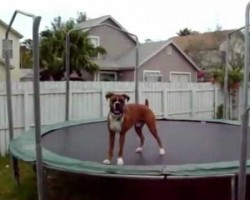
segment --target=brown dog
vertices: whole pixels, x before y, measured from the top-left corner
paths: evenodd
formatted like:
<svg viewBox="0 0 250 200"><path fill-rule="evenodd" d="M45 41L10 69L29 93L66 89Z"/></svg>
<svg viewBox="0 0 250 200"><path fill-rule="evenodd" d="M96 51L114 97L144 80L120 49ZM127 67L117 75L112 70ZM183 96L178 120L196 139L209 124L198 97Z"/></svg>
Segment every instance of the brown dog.
<svg viewBox="0 0 250 200"><path fill-rule="evenodd" d="M144 137L142 131L144 124L146 124L149 130L153 136L156 140L159 146L159 151L160 155L164 155L165 153L161 140L157 132L155 115L152 111L148 106L148 100L145 101L145 105L139 104L126 104L126 101L129 101L130 97L125 94L115 94L110 92L106 94L106 99L110 99L110 109L107 121L109 133L109 144L108 157L102 162L109 165L113 157L113 152L115 139L115 135L118 131L120 135L119 142L119 147L117 163L119 165L124 165L123 158L123 150L125 139L125 135L128 130L133 126L134 126L136 132L140 140L140 146L136 150L137 153L141 152L144 142Z"/></svg>

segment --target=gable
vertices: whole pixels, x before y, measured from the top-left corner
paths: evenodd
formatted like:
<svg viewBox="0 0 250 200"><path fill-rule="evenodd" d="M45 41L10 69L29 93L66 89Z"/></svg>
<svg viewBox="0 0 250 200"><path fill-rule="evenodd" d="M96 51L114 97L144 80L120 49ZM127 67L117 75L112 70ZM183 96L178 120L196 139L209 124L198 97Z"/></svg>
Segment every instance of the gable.
<svg viewBox="0 0 250 200"><path fill-rule="evenodd" d="M169 44L162 49L154 56L149 59L141 65L139 70L140 72L140 79L144 78L143 77L143 72L147 70L153 70L158 71L162 74L163 80L164 81L169 81L170 79L170 74L173 72L179 72L191 74L191 77L194 82L196 79L197 70L193 65L193 64L189 62L186 58L178 49L174 44Z"/></svg>
<svg viewBox="0 0 250 200"><path fill-rule="evenodd" d="M197 70L193 65L179 50L174 44L170 43L162 49L156 54L149 59L140 66L142 67L146 65L154 65L152 66L158 65L163 67L166 66L180 66L181 70L183 67L184 69L189 68L195 71L197 71Z"/></svg>
<svg viewBox="0 0 250 200"><path fill-rule="evenodd" d="M106 54L105 56L106 59L116 60L117 59L132 49L136 46L136 43L129 37L127 35L120 31L107 26L101 26L90 29L89 32L89 36L91 36L98 37L99 43L99 45L105 48L107 52L107 56ZM107 22L111 24L113 23L109 21L108 21Z"/></svg>
<svg viewBox="0 0 250 200"><path fill-rule="evenodd" d="M136 43L136 38L130 34L126 32L128 32L120 23L111 16L110 15L106 15L98 18L88 20L75 25L76 29L77 28L87 29L85 30L88 31L94 28L96 27L94 26L98 26L102 24L107 24L115 27L124 31L126 31L125 32L121 32L124 34L134 42Z"/></svg>

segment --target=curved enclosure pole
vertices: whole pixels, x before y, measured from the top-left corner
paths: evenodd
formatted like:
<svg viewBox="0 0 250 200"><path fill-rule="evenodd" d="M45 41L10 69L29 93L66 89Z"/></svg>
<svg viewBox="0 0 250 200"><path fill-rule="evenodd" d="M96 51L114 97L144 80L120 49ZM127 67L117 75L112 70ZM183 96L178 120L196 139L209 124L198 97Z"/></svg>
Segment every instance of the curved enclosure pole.
<svg viewBox="0 0 250 200"><path fill-rule="evenodd" d="M6 71L5 69L6 81L6 93L7 99L6 97L7 103L8 122L9 136L10 140L12 140L14 136L13 120L12 101L12 93L11 82L10 63L10 52L6 47L4 57L5 61L5 65ZM12 25L18 13L27 16L31 17L35 16L29 13L18 10L16 10L13 14L13 15L10 21L5 34L5 38L4 45L7 47L8 46L9 38L9 33L11 30ZM16 159L10 155L10 163L12 168L14 172L14 177L19 184L19 176L18 167L18 163Z"/></svg>
<svg viewBox="0 0 250 200"><path fill-rule="evenodd" d="M65 96L66 94L65 105L66 103L65 112L65 120L68 121L69 121L69 102L70 104L69 100L70 84L70 36L69 38L70 34L70 30L66 35L66 43L65 47L66 49L65 53L66 61L66 89Z"/></svg>
<svg viewBox="0 0 250 200"><path fill-rule="evenodd" d="M248 90L249 70L250 65L249 58L249 16L250 2L249 2L246 7L245 14L245 50L244 71L244 77L243 98L243 109L241 134L240 145L240 156L238 184L238 200L245 200L246 196L246 173L247 165L246 167L247 153L247 138L249 122L249 118L248 97Z"/></svg>
<svg viewBox="0 0 250 200"><path fill-rule="evenodd" d="M25 12L18 10L16 10L13 15L10 22L6 32L5 39L7 43L8 38L11 27L18 13L24 15L28 17L32 17L33 21L33 59L34 81L34 104L35 108L34 112L36 135L35 140L36 138L36 161L37 159L36 165L38 188L38 200L44 200L43 181L42 159L41 146L41 138L40 133L41 135L40 118L40 106L39 75L39 28L41 17L36 17L35 15ZM6 85L7 101L8 113L9 127L9 131L10 139L13 139L14 134L13 133L13 124L12 101L11 99L12 95L11 86L10 63L10 58L9 51L5 51L6 78ZM12 156L11 162L13 169L14 167L15 174L18 169L17 162Z"/></svg>
<svg viewBox="0 0 250 200"><path fill-rule="evenodd" d="M136 41L135 63L135 102L138 103L139 103L139 75L138 71L139 67L139 41L137 35L134 34L116 27L109 24L104 24L106 23L102 24L81 28L74 28L67 32L66 37L66 43L65 48L66 48L65 52L66 62L66 88L65 111L65 120L68 121L69 119L69 106L70 102L69 102L70 82L70 33L74 31L78 31L91 28L103 26L107 26L113 29L117 30L135 37Z"/></svg>
<svg viewBox="0 0 250 200"><path fill-rule="evenodd" d="M136 43L137 41L136 48L135 64L135 103L137 103L138 105L139 101L139 45L138 38L136 38Z"/></svg>
<svg viewBox="0 0 250 200"><path fill-rule="evenodd" d="M230 48L230 37L235 33L239 32L246 27L244 26L232 31L226 35L226 45L225 62L224 79L224 107L223 118L225 119L229 119L229 103L228 98L229 100L228 83L228 71L230 66L229 62Z"/></svg>
<svg viewBox="0 0 250 200"><path fill-rule="evenodd" d="M43 167L42 158L41 137L41 127L40 106L40 85L39 87L40 79L39 54L39 27L41 19L41 17L35 17L33 20L33 68L34 78L33 82L34 98L34 112L35 130L36 150L36 171L37 175L38 195L38 199L41 200L46 199L44 198L44 194Z"/></svg>
<svg viewBox="0 0 250 200"><path fill-rule="evenodd" d="M228 76L229 60L229 51L230 47L229 42L229 33L226 37L226 51L225 58L226 64L225 62L224 78L224 109L223 116L224 114L223 118L225 119L228 119L228 97L229 99L228 90Z"/></svg>

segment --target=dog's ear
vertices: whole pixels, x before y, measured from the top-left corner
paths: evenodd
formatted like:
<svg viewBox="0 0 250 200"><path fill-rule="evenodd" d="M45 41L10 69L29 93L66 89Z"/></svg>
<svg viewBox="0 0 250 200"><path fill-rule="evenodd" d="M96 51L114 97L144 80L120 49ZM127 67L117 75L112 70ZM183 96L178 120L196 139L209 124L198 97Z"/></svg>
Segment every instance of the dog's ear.
<svg viewBox="0 0 250 200"><path fill-rule="evenodd" d="M106 97L107 100L115 94L111 92L108 92L105 97Z"/></svg>
<svg viewBox="0 0 250 200"><path fill-rule="evenodd" d="M130 99L130 97L126 94L122 94L122 95L128 102Z"/></svg>

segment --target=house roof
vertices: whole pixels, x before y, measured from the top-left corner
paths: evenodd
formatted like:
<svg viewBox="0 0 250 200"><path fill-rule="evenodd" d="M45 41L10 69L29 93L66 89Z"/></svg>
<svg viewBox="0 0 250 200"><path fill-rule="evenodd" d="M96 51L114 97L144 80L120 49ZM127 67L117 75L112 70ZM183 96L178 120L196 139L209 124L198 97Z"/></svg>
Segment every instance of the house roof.
<svg viewBox="0 0 250 200"><path fill-rule="evenodd" d="M10 31L14 34L21 39L22 37L23 39L23 35L14 29L12 27ZM5 28L7 29L8 28L8 24L4 22L4 21L0 19L0 25L1 25Z"/></svg>
<svg viewBox="0 0 250 200"><path fill-rule="evenodd" d="M110 15L104 15L106 16L102 16L97 18L87 20L83 22L81 22L75 25L75 27L85 29L86 27L86 31L90 30L92 28L88 28L91 27L102 24L104 22L107 20L111 20L115 25L116 23L116 26L122 30L127 31L123 26ZM136 41L136 39L132 36L130 34L126 34L134 41Z"/></svg>
<svg viewBox="0 0 250 200"><path fill-rule="evenodd" d="M175 47L184 57L196 70L199 70L199 67L182 51L173 41L169 40L167 40L163 41L151 42L141 44L138 46L139 50L139 66L143 65L146 62L156 55L166 47L171 44L175 46ZM126 54L118 59L117 61L121 66L128 67L134 67L135 65L135 59L136 49L134 48Z"/></svg>
<svg viewBox="0 0 250 200"><path fill-rule="evenodd" d="M227 34L228 34L234 30L224 30L222 31L206 32L201 34L197 34L184 36L177 36L170 38L172 40L185 52L187 53L191 51L211 50L218 50L222 42L225 41Z"/></svg>

